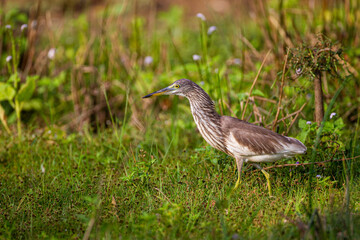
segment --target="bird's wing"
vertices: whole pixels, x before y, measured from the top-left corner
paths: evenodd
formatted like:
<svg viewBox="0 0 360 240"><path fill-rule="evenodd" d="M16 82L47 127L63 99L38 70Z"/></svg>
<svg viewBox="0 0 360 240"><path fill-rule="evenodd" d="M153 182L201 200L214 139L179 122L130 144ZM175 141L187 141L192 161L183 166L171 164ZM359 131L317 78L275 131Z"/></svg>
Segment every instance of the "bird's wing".
<svg viewBox="0 0 360 240"><path fill-rule="evenodd" d="M296 153L297 149L304 147L306 151L306 147L299 141L295 139L281 135L267 129L232 117L224 116L222 119L222 126L226 133L227 133L228 139L232 139L232 143L236 141L239 146L239 148L244 149L244 155L274 154L287 152L292 153ZM232 145L233 149L235 147L233 143Z"/></svg>

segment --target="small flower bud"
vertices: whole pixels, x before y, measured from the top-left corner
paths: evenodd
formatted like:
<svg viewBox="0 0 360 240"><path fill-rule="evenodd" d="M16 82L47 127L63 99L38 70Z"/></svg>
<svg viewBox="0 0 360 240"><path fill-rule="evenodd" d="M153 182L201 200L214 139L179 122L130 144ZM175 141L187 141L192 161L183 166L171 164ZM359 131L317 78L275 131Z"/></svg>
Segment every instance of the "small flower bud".
<svg viewBox="0 0 360 240"><path fill-rule="evenodd" d="M31 23L31 28L36 28L37 24L37 21L35 20L34 19Z"/></svg>
<svg viewBox="0 0 360 240"><path fill-rule="evenodd" d="M210 35L215 31L217 30L217 27L215 26L210 26L208 29L207 34Z"/></svg>
<svg viewBox="0 0 360 240"><path fill-rule="evenodd" d="M11 57L10 55L6 57L6 62L10 62L12 59L12 55Z"/></svg>
<svg viewBox="0 0 360 240"><path fill-rule="evenodd" d="M48 52L48 57L50 60L54 59L56 50L55 48L51 48Z"/></svg>
<svg viewBox="0 0 360 240"><path fill-rule="evenodd" d="M151 65L153 62L153 58L150 56L146 56L144 60L144 65L147 66Z"/></svg>
<svg viewBox="0 0 360 240"><path fill-rule="evenodd" d="M201 13L197 13L196 17L202 20L202 21L206 21L206 20L205 16Z"/></svg>
<svg viewBox="0 0 360 240"><path fill-rule="evenodd" d="M22 33L28 26L27 24L22 24L20 30L21 28Z"/></svg>
<svg viewBox="0 0 360 240"><path fill-rule="evenodd" d="M235 58L234 61L233 61L235 65L241 65L242 62L241 59L237 58Z"/></svg>
<svg viewBox="0 0 360 240"><path fill-rule="evenodd" d="M194 54L193 56L192 56L194 61L198 61L202 58L200 57L202 56Z"/></svg>

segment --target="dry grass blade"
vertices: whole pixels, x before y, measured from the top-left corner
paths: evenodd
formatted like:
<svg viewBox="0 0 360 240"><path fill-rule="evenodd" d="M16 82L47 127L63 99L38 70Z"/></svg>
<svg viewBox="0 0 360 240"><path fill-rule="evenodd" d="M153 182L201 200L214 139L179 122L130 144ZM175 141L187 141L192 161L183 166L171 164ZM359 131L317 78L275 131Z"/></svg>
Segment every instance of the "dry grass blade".
<svg viewBox="0 0 360 240"><path fill-rule="evenodd" d="M277 119L277 123L281 122L282 121L295 115L297 115L301 113L303 109L306 105L308 103L304 103L300 109L290 114L289 114L286 116L278 120ZM269 125L266 126L269 127L270 127L270 123Z"/></svg>
<svg viewBox="0 0 360 240"><path fill-rule="evenodd" d="M269 50L264 58L260 67L254 80L249 92L249 95L246 102L242 115L241 119L244 119L245 114L247 107L247 106L249 102L252 91L256 83L262 69L265 63L265 62L269 55L271 51L272 50Z"/></svg>
<svg viewBox="0 0 360 240"><path fill-rule="evenodd" d="M91 231L95 223L95 218L91 218L89 222L88 226L85 233L83 237L83 240L85 240L89 239Z"/></svg>
<svg viewBox="0 0 360 240"><path fill-rule="evenodd" d="M255 48L247 38L246 38L242 35L240 35L240 40L252 51L255 56L259 59L261 58L261 55Z"/></svg>
<svg viewBox="0 0 360 240"><path fill-rule="evenodd" d="M285 57L285 61L283 67L282 77L280 89L280 93L279 100L278 104L277 111L273 125L272 129L274 132L276 127L278 116L279 118L280 108L281 110L281 105L283 94L284 81L285 75L285 71L287 63L289 52L289 48Z"/></svg>
<svg viewBox="0 0 360 240"><path fill-rule="evenodd" d="M157 188L153 188L156 190L160 193L161 193L162 197L163 195L164 197L168 202L172 204L171 200L159 189Z"/></svg>
<svg viewBox="0 0 360 240"><path fill-rule="evenodd" d="M334 159L336 160L332 159L328 160L319 162L309 163L290 164L275 165L273 166L262 168L265 170L271 169L274 168L290 167L293 166L303 166L315 164L316 165L323 165L324 163L331 162L337 162L342 161L353 160L359 158L360 158L360 156L356 156L352 158ZM260 171L257 169L253 171Z"/></svg>

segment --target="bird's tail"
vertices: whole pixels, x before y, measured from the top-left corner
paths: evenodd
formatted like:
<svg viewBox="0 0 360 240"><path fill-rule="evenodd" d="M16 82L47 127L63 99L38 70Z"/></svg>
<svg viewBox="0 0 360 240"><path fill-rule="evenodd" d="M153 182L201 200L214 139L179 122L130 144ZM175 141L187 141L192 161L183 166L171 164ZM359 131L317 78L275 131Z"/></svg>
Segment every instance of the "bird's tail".
<svg viewBox="0 0 360 240"><path fill-rule="evenodd" d="M296 154L305 154L307 150L306 146L300 141L294 138L288 137L287 137L290 141L292 153L293 151Z"/></svg>

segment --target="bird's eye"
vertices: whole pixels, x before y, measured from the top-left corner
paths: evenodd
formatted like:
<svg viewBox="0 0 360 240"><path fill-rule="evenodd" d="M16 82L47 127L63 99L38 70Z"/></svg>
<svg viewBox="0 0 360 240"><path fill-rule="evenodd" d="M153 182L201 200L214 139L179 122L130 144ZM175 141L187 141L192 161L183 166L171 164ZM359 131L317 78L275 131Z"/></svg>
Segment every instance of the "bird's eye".
<svg viewBox="0 0 360 240"><path fill-rule="evenodd" d="M178 88L179 88L179 85L176 85L173 87Z"/></svg>

